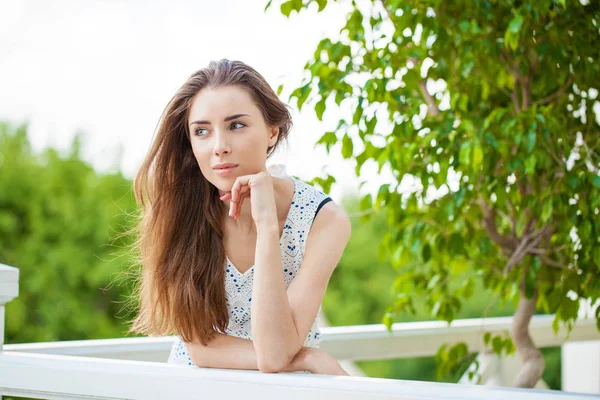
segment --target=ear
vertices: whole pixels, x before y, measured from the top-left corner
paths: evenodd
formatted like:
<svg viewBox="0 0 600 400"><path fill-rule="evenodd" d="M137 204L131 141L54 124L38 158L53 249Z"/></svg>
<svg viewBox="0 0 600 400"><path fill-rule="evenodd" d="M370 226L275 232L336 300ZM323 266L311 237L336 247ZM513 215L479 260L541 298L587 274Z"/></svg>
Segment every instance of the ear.
<svg viewBox="0 0 600 400"><path fill-rule="evenodd" d="M274 126L270 128L270 133L268 143L268 147L270 147L274 146L277 141L279 134L279 130L281 129L277 126Z"/></svg>

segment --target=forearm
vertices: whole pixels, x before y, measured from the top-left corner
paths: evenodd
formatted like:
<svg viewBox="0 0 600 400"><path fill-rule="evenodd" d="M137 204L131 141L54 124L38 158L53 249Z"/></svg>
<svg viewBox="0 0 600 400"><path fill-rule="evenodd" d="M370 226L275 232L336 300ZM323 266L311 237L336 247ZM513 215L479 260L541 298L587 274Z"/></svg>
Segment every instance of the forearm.
<svg viewBox="0 0 600 400"><path fill-rule="evenodd" d="M259 370L256 354L254 347L253 341L216 332L213 338L205 347L198 342L186 343L187 348L193 363L197 366L209 368L236 369L241 370ZM303 356L303 352L298 352L298 355L292 359L290 363L281 370L281 372L291 372L307 370L309 368L306 357Z"/></svg>
<svg viewBox="0 0 600 400"><path fill-rule="evenodd" d="M288 299L284 280L279 241L279 230L277 225L265 223L257 225L257 237L253 286L251 312L251 328L259 363L274 368L286 364L295 354L300 349L295 347L300 343Z"/></svg>

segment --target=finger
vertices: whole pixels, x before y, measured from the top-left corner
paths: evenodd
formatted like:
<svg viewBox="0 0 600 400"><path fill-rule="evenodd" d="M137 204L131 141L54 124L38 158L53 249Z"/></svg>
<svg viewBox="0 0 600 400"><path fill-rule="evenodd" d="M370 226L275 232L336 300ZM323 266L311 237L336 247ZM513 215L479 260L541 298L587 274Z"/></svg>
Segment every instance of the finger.
<svg viewBox="0 0 600 400"><path fill-rule="evenodd" d="M241 210L241 205L245 196L247 195L249 191L249 187L242 186L242 187L237 193L237 198L235 202L234 203L232 199L232 216L239 215L239 214Z"/></svg>
<svg viewBox="0 0 600 400"><path fill-rule="evenodd" d="M235 204L234 209L233 218L236 219L239 217L241 209L241 206L245 197L245 195L243 194L241 194L238 202Z"/></svg>
<svg viewBox="0 0 600 400"><path fill-rule="evenodd" d="M238 214L238 205L242 197L241 195L239 199L238 197L238 202L234 203L230 203L231 207L231 211L230 216L234 219L236 219L236 215Z"/></svg>
<svg viewBox="0 0 600 400"><path fill-rule="evenodd" d="M243 176L237 177L235 182L231 189L232 197L231 201L236 202L237 202L240 195L241 188L248 185L250 180L253 175L245 175L247 176Z"/></svg>
<svg viewBox="0 0 600 400"><path fill-rule="evenodd" d="M245 200L245 199L250 197L250 191L246 191L248 192L244 192L241 197L240 200L237 204L237 210L236 219L238 218L241 212L241 208L243 203Z"/></svg>
<svg viewBox="0 0 600 400"><path fill-rule="evenodd" d="M231 192L227 192L223 194L222 194L220 198L223 201L230 200L231 198Z"/></svg>

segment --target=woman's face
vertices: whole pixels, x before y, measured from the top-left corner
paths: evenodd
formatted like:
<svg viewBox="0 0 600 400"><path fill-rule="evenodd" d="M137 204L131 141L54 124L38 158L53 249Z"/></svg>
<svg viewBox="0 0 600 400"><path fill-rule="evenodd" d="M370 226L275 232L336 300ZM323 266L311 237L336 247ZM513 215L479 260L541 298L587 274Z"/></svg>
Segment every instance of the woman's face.
<svg viewBox="0 0 600 400"><path fill-rule="evenodd" d="M229 191L238 176L259 173L265 166L268 147L273 146L277 140L279 127L269 127L248 92L239 86L226 86L215 88L205 88L196 94L191 105L188 122L193 153L204 177L222 192ZM219 169L219 164L234 164L233 168Z"/></svg>

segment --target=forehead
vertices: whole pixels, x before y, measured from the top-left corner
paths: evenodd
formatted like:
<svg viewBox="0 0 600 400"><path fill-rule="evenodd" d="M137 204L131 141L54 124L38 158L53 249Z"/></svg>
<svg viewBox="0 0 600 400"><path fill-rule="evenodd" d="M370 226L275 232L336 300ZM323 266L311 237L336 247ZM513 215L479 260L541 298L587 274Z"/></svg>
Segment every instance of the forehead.
<svg viewBox="0 0 600 400"><path fill-rule="evenodd" d="M201 119L204 120L217 120L221 121L223 117L238 113L254 114L257 109L249 93L244 89L238 86L223 86L225 87L209 88L203 89L194 96L190 109L189 118L190 121Z"/></svg>

